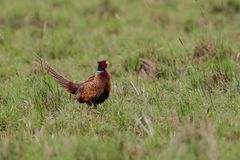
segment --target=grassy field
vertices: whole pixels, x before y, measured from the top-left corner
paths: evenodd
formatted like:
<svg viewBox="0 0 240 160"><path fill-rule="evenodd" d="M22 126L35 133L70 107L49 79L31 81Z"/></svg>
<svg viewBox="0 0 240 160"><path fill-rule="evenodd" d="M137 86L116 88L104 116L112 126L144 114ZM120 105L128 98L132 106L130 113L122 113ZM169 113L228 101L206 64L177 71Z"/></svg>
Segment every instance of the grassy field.
<svg viewBox="0 0 240 160"><path fill-rule="evenodd" d="M213 0L209 1L191 0L119 0L107 1L93 0L89 1L65 0L0 0L0 159L60 159L64 160L71 159L163 159L209 159L213 160L240 159L240 19L240 0ZM111 64L108 69L111 74L111 82L112 86L110 98L95 111L84 104L80 104L54 81L41 67L35 60L35 53L38 53L56 69L69 79L80 82L85 80L96 71L97 61L102 58L109 60Z"/></svg>

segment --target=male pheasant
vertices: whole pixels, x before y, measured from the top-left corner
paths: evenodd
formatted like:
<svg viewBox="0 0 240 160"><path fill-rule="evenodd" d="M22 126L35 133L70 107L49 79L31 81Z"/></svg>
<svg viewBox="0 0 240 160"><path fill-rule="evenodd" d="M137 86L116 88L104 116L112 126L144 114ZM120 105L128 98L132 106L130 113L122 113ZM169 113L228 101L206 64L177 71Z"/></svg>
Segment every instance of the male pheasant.
<svg viewBox="0 0 240 160"><path fill-rule="evenodd" d="M110 76L108 72L106 70L108 64L109 63L105 60L98 61L98 63L97 72L87 80L85 82L81 83L74 83L71 81L63 77L46 62L40 58L40 60L43 66L54 79L64 88L69 92L72 94L76 95L76 99L81 103L86 103L91 106L92 104L96 107L97 105L102 103L109 97L110 91Z"/></svg>

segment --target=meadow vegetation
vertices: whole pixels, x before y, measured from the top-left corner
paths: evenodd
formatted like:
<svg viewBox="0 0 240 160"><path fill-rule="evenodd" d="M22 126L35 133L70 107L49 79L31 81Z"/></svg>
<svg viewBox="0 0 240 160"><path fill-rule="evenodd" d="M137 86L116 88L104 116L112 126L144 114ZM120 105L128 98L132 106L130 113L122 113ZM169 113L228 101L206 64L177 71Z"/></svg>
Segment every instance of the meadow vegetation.
<svg viewBox="0 0 240 160"><path fill-rule="evenodd" d="M240 155L240 56L240 0L213 0L209 1L191 0L90 0L86 1L68 0L0 0L0 159L103 159L205 159L239 159ZM111 80L112 88L110 98L103 104L98 106L97 113L84 104L80 104L54 81L42 68L36 61L36 52L67 78L80 82L85 80L94 73L99 59L108 59L111 64L108 69L111 74Z"/></svg>

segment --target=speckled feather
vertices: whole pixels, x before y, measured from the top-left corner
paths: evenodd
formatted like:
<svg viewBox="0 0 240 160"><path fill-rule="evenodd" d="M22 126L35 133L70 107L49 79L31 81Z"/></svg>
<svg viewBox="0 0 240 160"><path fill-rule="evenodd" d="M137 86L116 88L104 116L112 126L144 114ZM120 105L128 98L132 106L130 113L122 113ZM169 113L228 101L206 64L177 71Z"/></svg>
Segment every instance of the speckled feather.
<svg viewBox="0 0 240 160"><path fill-rule="evenodd" d="M102 103L109 97L110 91L110 77L108 73L105 69L107 66L107 61L105 60L97 62L99 63L97 71L93 77L92 75L89 79L82 83L74 83L71 81L62 76L55 70L46 62L41 59L40 59L43 66L54 79L64 88L69 92L76 95L78 102L82 103L86 103L90 105L94 104L95 106Z"/></svg>

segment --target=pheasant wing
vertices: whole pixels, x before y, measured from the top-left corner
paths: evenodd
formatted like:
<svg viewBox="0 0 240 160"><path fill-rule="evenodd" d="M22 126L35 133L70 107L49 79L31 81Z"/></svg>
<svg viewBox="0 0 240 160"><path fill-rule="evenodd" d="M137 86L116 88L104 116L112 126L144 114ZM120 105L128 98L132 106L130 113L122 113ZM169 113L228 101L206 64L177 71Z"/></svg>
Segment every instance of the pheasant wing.
<svg viewBox="0 0 240 160"><path fill-rule="evenodd" d="M104 91L104 88L105 84L103 83L99 83L95 78L95 76L93 76L88 79L88 80L81 84L77 92L77 99L82 102L92 102L96 101L99 97Z"/></svg>

